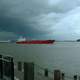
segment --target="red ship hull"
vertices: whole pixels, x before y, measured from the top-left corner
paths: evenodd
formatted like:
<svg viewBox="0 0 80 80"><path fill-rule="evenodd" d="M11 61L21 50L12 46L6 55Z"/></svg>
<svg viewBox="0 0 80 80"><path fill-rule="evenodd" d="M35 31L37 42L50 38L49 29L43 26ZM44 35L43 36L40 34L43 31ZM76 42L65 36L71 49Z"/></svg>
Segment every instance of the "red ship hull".
<svg viewBox="0 0 80 80"><path fill-rule="evenodd" d="M16 44L51 44L55 42L55 40L29 40L25 41L17 41Z"/></svg>

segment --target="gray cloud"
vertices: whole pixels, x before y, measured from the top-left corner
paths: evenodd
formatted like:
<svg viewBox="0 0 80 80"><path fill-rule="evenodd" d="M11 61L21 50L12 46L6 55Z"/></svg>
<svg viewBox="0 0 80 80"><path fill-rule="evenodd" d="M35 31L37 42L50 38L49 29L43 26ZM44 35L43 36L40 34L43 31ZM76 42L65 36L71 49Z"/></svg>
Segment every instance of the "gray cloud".
<svg viewBox="0 0 80 80"><path fill-rule="evenodd" d="M76 24L76 23L80 24L78 22L79 20L77 16L77 21L75 17L76 17L79 12L80 0L55 0L57 1L53 0L1 0L0 3L0 32L4 32L3 34L3 36L6 31L6 33L8 32L12 33L12 35L14 38L13 34L15 34L15 39L16 38L17 38L16 36L22 36L31 38L42 39L62 39L60 38L65 39L63 38L68 39L73 39L73 37L76 38L80 36L74 36L77 34L79 34L79 30L80 30L79 28L75 28L75 26L80 26ZM73 34L75 31L75 35L73 35ZM9 38L11 37L6 36ZM73 13L73 17L72 15ZM67 27L64 27L65 26ZM72 35L72 38L71 37Z"/></svg>
<svg viewBox="0 0 80 80"><path fill-rule="evenodd" d="M11 32L7 32L3 31L4 32L0 31L0 40L10 40L8 39L14 40L18 38L19 37L15 34Z"/></svg>

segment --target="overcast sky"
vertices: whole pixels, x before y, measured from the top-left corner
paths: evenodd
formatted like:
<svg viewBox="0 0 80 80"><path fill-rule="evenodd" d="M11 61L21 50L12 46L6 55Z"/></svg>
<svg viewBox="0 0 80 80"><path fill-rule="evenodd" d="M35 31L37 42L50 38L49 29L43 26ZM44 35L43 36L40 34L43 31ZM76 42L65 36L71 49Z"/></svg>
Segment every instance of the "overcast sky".
<svg viewBox="0 0 80 80"><path fill-rule="evenodd" d="M47 39L64 40L75 40L80 38L80 0L0 0L0 40L15 39L19 38L21 36L25 37L29 39Z"/></svg>

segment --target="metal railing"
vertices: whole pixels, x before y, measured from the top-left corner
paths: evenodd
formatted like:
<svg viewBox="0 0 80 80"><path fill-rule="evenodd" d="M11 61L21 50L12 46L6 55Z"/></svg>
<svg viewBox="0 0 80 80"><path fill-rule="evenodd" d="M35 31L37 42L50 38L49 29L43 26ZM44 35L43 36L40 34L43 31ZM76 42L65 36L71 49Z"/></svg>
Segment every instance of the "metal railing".
<svg viewBox="0 0 80 80"><path fill-rule="evenodd" d="M52 72L49 70L40 66L36 64L34 64L34 80L53 80L53 72ZM19 62L15 62L14 72L15 78L16 80L16 78L20 80L24 80L24 67L23 63L25 62L22 62L22 66L23 64L22 69L20 72L18 69L18 64L17 63Z"/></svg>
<svg viewBox="0 0 80 80"><path fill-rule="evenodd" d="M52 71L47 68L44 68L37 64L33 63L34 66L33 70L34 69L34 79L33 80L55 80L56 78L55 78L57 76L57 77L61 77L56 80L80 80L80 75L79 74L69 74L61 71L61 70L58 70L58 72L56 72L56 75L55 72L56 70L54 70ZM19 63L19 66L18 66L18 61L16 61L14 62L14 71L13 72L14 74L13 76L14 76L14 80L26 80L24 79L24 62L21 62L22 64ZM10 59L9 57L4 57L2 58L2 56L0 56L0 68L2 68L1 65L3 61L3 69L4 69L3 72L0 71L0 78L2 76L2 74L4 74L3 77L6 78L6 80L9 80L9 78L6 77L8 73L8 71L6 72L6 74L4 73L6 68L6 63L7 63L7 66L10 63L11 64L11 60L9 60ZM23 65L21 66L22 67L22 69L21 68L18 69L18 68L20 65ZM13 80L13 78L11 79L10 80ZM14 59L11 57L11 59ZM9 58L6 60L6 58ZM19 69L21 69L20 71ZM13 61L12 61L13 64ZM7 62L5 63L5 62ZM9 75L11 75L9 74ZM2 62L1 61L2 61ZM27 62L26 63L27 63ZM1 70L1 69L0 69ZM11 73L12 74L12 73ZM5 76L6 75L6 76ZM11 77L10 77L11 78ZM2 80L2 79L1 80Z"/></svg>
<svg viewBox="0 0 80 80"><path fill-rule="evenodd" d="M6 56L0 55L0 79L3 80L14 80L14 64L13 57L9 56Z"/></svg>
<svg viewBox="0 0 80 80"><path fill-rule="evenodd" d="M53 80L53 72L52 72L46 68L44 68L36 64L34 64L34 72L35 76L34 74L34 80Z"/></svg>

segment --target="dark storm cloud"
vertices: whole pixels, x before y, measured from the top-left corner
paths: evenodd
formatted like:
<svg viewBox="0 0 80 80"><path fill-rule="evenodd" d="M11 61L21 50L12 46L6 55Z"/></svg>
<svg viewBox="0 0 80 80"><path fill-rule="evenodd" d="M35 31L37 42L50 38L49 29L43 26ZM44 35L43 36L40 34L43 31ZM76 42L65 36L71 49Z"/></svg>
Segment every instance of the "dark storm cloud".
<svg viewBox="0 0 80 80"><path fill-rule="evenodd" d="M4 35L5 32L7 34L7 31L9 35L10 32L12 36L16 38L18 38L15 36L22 36L27 37L31 39L31 38L34 39L32 38L39 39L60 39L60 37L61 36L62 36L64 37L61 37L62 39L66 36L61 34L65 34L67 35L66 38L68 39L70 38L71 40L72 34L75 28L74 27L76 26L73 26L73 29L71 25L67 24L69 20L70 19L74 17L74 15L78 15L75 12L79 13L79 9L77 10L76 10L80 5L80 0L0 0L0 29L1 35L0 36L1 36L6 37L4 38L8 38L8 35L6 35L4 36L3 36ZM75 23L76 25L75 21L75 17L73 21L69 24ZM69 37L67 33L67 32L68 31L70 35ZM64 25L66 25L66 29L65 30ZM68 30L70 29L69 28L73 30L69 31ZM79 32L80 31L76 29L76 31L77 31ZM70 16L73 14L73 17ZM78 17L77 18L79 21ZM2 36L2 34L3 32L3 35ZM10 34L9 37L10 39Z"/></svg>
<svg viewBox="0 0 80 80"><path fill-rule="evenodd" d="M39 8L39 10L36 8L38 8L37 5L35 6L34 2L28 1L28 4L27 1L23 0L25 1L20 0L19 2L19 0L15 1L10 2L12 1L8 0L5 1L6 0L4 0L2 1L0 1L0 5L1 3L0 8L0 29L1 31L12 32L16 34L17 35L25 36L26 38L26 36L33 37L37 36L38 35L43 34L43 32L34 31L36 30L30 25L33 24L29 21L27 20L29 19L33 16L37 15L38 13L39 15L39 12L43 11L43 10ZM26 1L26 5L25 3Z"/></svg>

